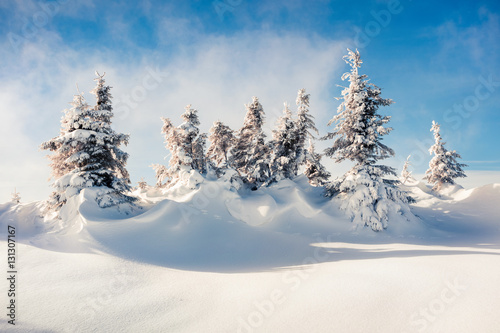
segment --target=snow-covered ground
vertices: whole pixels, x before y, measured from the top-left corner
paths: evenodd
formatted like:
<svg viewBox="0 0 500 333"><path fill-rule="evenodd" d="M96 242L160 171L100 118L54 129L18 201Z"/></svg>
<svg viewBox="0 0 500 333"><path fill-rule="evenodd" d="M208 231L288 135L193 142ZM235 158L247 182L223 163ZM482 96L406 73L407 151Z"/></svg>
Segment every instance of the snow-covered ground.
<svg viewBox="0 0 500 333"><path fill-rule="evenodd" d="M9 325L5 313L0 320L0 331L27 332L398 332L500 332L500 283L500 184L491 184L473 188L448 187L437 197L421 182L406 186L418 202L411 207L421 221L391 220L386 231L376 233L368 228L352 230L352 225L338 209L338 203L322 197L320 189L309 186L303 177L294 182L285 180L269 188L237 195L226 182L205 181L196 191L179 186L163 196L155 190L135 192L142 198L144 208L127 215L108 209L99 209L93 204L91 191L83 191L70 205L81 214L63 225L43 220L39 215L40 203L0 204L0 249L7 257L7 225L16 226L17 275L16 286L16 326ZM4 277L1 290L4 310L8 305L7 295L8 283ZM8 270L5 258L4 271Z"/></svg>

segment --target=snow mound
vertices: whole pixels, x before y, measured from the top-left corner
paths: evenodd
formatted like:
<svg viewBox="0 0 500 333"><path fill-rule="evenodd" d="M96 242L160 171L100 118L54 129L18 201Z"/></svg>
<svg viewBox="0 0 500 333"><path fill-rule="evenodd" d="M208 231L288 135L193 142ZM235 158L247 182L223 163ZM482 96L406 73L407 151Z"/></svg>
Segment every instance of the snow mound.
<svg viewBox="0 0 500 333"><path fill-rule="evenodd" d="M0 226L2 230L7 230L7 226L10 225L14 226L18 228L20 237L29 238L49 230L45 224L42 215L43 203L39 202L16 204L8 202L9 203L0 204Z"/></svg>
<svg viewBox="0 0 500 333"><path fill-rule="evenodd" d="M228 199L225 203L228 210L231 215L238 220L243 221L248 224L254 226L262 225L262 224L270 222L276 214L277 208L276 201L268 194L259 193L258 195Z"/></svg>
<svg viewBox="0 0 500 333"><path fill-rule="evenodd" d="M437 195L419 182L405 187L418 201L411 209L420 219L409 221L397 215L391 217L390 226L382 233L375 233L369 228L352 229L353 224L339 208L340 202L323 197L323 189L309 186L306 177L302 176L293 181L286 180L255 191L234 189L230 181L205 179L193 187L189 182L178 184L164 193L151 188L135 191L142 209L131 211L125 207L100 208L96 202L97 190L87 188L70 200L62 212L63 220L42 218L42 202L17 205L10 203L0 205L0 225L16 223L23 231L27 243L44 248L64 252L107 252L119 257L160 266L189 270L225 272L230 271L265 270L298 265L319 250L316 245L331 242L399 242L422 243L473 242L479 239L492 239L500 235L498 199L500 195L500 184L493 184L465 191L458 187L450 188L446 195Z"/></svg>

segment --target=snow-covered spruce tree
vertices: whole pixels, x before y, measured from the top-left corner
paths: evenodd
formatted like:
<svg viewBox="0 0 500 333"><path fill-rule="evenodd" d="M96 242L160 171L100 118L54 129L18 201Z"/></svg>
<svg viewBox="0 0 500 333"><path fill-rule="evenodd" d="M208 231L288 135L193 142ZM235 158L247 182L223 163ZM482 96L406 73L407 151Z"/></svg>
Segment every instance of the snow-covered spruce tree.
<svg viewBox="0 0 500 333"><path fill-rule="evenodd" d="M166 148L171 152L168 169L161 165L157 164L151 165L156 173L157 183L157 187L173 186L181 179L183 174L189 174L194 170L203 175L206 171L205 145L206 139L206 134L200 134L198 127L200 123L197 114L198 110L192 109L189 104L180 118L185 121L180 125L175 128L169 118L161 118L163 122L162 132L165 137Z"/></svg>
<svg viewBox="0 0 500 333"><path fill-rule="evenodd" d="M169 185L173 179L178 174L181 163L178 155L178 151L180 148L179 141L179 137L176 129L169 118L160 117L163 123L161 133L164 134L165 141L164 141L166 149L170 151L169 169L163 165L159 164L155 164L151 165L156 175L156 187L159 188L164 187Z"/></svg>
<svg viewBox="0 0 500 333"><path fill-rule="evenodd" d="M11 201L16 204L19 204L21 200L20 193L15 189L13 193L12 192L12 196Z"/></svg>
<svg viewBox="0 0 500 333"><path fill-rule="evenodd" d="M70 109L66 110L61 122L62 126L60 135L46 142L42 143L41 148L55 152L51 157L52 176L56 179L53 185L55 189L48 203L49 208L59 210L69 198L80 193L83 188L98 188L96 200L100 207L104 208L124 203L132 203L135 199L125 194L131 190L129 175L125 167L129 155L118 148L123 144L128 144L129 136L124 134L116 133L111 127L111 119L113 115L111 101L110 87L105 84L104 76L97 73L96 86L92 92L96 97L96 104L95 108L90 108L81 94L75 96Z"/></svg>
<svg viewBox="0 0 500 333"><path fill-rule="evenodd" d="M298 134L295 123L292 119L292 114L286 102L284 105L283 116L279 117L277 129L272 132L273 140L269 143L272 148L270 165L271 169L271 178L269 182L276 182L282 179L292 179L297 175L298 169L298 161L297 157L298 147Z"/></svg>
<svg viewBox="0 0 500 333"><path fill-rule="evenodd" d="M191 169L196 170L201 174L206 173L206 168L205 147L207 135L203 133L201 135L198 127L200 124L197 110L191 108L191 105L187 105L184 113L180 116L184 121L176 130L179 141L179 150L181 162L182 163L191 167Z"/></svg>
<svg viewBox="0 0 500 333"><path fill-rule="evenodd" d="M408 169L411 164L409 161L411 155L409 155L404 163L400 178L402 183L405 184L409 181L414 181L414 177L412 176L412 172L408 170Z"/></svg>
<svg viewBox="0 0 500 333"><path fill-rule="evenodd" d="M261 185L267 182L270 176L269 160L270 148L265 142L265 135L262 129L265 115L262 106L257 97L253 97L252 103L246 106L247 112L244 121L243 127L239 130L235 144L231 151L232 155L231 160L231 164L237 171L244 182L250 184L250 187L255 190Z"/></svg>
<svg viewBox="0 0 500 333"><path fill-rule="evenodd" d="M229 167L229 156L231 149L235 143L235 138L234 133L228 126L224 124L220 121L215 121L210 131L210 135L208 138L211 143L207 151L206 157L210 162L213 166L216 171L218 177L221 173L221 172Z"/></svg>
<svg viewBox="0 0 500 333"><path fill-rule="evenodd" d="M316 186L320 186L326 183L330 175L321 163L321 159L322 155L314 151L314 147L313 140L315 140L313 133L319 134L314 121L314 117L309 114L309 105L310 95L306 93L305 89L299 89L296 100L297 108L297 118L295 122L297 133L297 166L305 165L304 173L308 178L311 185ZM305 145L306 141L309 141L309 146L306 150Z"/></svg>
<svg viewBox="0 0 500 333"><path fill-rule="evenodd" d="M207 170L207 159L205 155L206 140L208 135L205 133L200 133L193 144L193 169L197 170L202 174L206 174Z"/></svg>
<svg viewBox="0 0 500 333"><path fill-rule="evenodd" d="M138 183L138 188L142 190L143 190L147 189L148 185L146 181L145 182L144 177L141 177L140 181Z"/></svg>
<svg viewBox="0 0 500 333"><path fill-rule="evenodd" d="M389 122L390 117L378 115L377 111L380 106L388 106L394 102L390 99L383 99L380 95L382 90L373 84L369 83L366 75L359 75L358 70L362 63L359 52L348 50L348 54L343 58L351 67L351 71L344 74L342 80L348 79L351 84L342 91L342 102L338 108L337 115L332 118L328 124L337 123L334 131L326 135L323 139L335 139L332 146L325 150L325 154L338 162L349 160L355 162L355 166L339 179L326 186L326 196L337 196L341 198L341 208L345 210L356 226L368 226L377 231L386 228L389 214L398 212L408 216L412 215L407 204L410 200L406 193L402 191L396 186L397 181L385 179L386 175L396 176L394 168L383 165L376 165L378 161L394 155L393 150L382 143L382 136L388 134L393 128L383 126Z"/></svg>
<svg viewBox="0 0 500 333"><path fill-rule="evenodd" d="M307 154L306 153L307 150L305 146L307 141L314 138L313 132L317 134L319 133L315 125L314 118L313 116L309 114L309 105L310 95L306 93L305 89L299 89L296 100L297 107L297 118L295 122L295 125L297 133L297 150L298 164L302 165L306 163L305 159Z"/></svg>
<svg viewBox="0 0 500 333"><path fill-rule="evenodd" d="M467 177L462 169L468 165L462 164L457 162L457 159L462 157L454 150L449 152L444 146L446 144L442 140L440 133L440 125L433 120L431 130L434 134L435 141L434 145L430 147L429 152L434 155L429 164L429 168L426 172L425 179L431 184L433 184L433 190L439 191L444 184L455 184L455 178Z"/></svg>
<svg viewBox="0 0 500 333"><path fill-rule="evenodd" d="M304 173L309 180L309 183L314 186L324 186L328 181L330 174L321 163L322 155L315 152L314 142L313 144L313 138L309 138L309 146L306 152L305 161L305 168Z"/></svg>

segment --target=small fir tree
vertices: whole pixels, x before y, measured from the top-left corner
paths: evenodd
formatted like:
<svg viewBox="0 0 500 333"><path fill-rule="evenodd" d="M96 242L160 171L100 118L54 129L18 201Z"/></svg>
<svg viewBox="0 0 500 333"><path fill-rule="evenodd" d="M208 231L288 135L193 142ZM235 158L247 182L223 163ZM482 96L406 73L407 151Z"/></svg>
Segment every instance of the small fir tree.
<svg viewBox="0 0 500 333"><path fill-rule="evenodd" d="M179 156L180 145L179 136L176 129L169 118L160 117L163 123L161 131L165 138L165 145L166 149L170 151L169 168L159 164L154 164L150 166L155 170L156 177L156 187L160 188L167 186L171 183L174 178L177 179L181 164Z"/></svg>
<svg viewBox="0 0 500 333"><path fill-rule="evenodd" d="M411 155L409 155L404 163L400 178L402 183L405 184L409 181L413 181L415 180L413 176L412 177L412 172L408 170L408 169L411 164L409 161Z"/></svg>
<svg viewBox="0 0 500 333"><path fill-rule="evenodd" d="M193 163L192 167L196 170L202 174L206 174L207 170L207 165L208 161L205 155L205 149L207 137L208 135L205 133L201 133L196 139L193 144Z"/></svg>
<svg viewBox="0 0 500 333"><path fill-rule="evenodd" d="M314 142L313 144L313 138L309 138L309 146L306 152L305 161L305 168L304 173L308 179L310 184L314 186L324 186L328 181L330 174L321 163L322 155L315 152Z"/></svg>
<svg viewBox="0 0 500 333"><path fill-rule="evenodd" d="M252 189L255 189L262 184L267 182L270 176L269 159L269 155L270 151L269 147L265 142L265 135L262 129L265 116L264 111L257 97L253 97L252 103L246 106L247 112L245 117L243 126L238 133L235 145L231 151L232 155L231 161L231 165L236 169L243 181L250 184Z"/></svg>
<svg viewBox="0 0 500 333"><path fill-rule="evenodd" d="M12 196L11 201L16 204L19 204L21 200L20 193L15 189L13 193L12 192Z"/></svg>
<svg viewBox="0 0 500 333"><path fill-rule="evenodd" d="M278 128L273 131L273 140L270 144L272 147L271 160L270 164L272 177L271 178L271 182L275 182L284 179L292 179L297 175L298 169L297 149L298 141L297 131L295 122L293 121L291 112L286 102L284 105L283 116L280 117L278 121Z"/></svg>
<svg viewBox="0 0 500 333"><path fill-rule="evenodd" d="M200 134L198 126L200 122L197 114L198 110L192 109L189 104L180 118L185 121L175 128L170 119L161 117L163 124L162 129L165 139L166 148L170 151L169 169L157 163L152 166L156 173L157 187L169 187L175 185L181 178L181 173L190 173L193 169L202 174L206 173L206 163L205 152L206 134Z"/></svg>
<svg viewBox="0 0 500 333"><path fill-rule="evenodd" d="M147 182L144 179L144 177L141 177L140 181L138 183L138 188L142 190L146 190L148 186Z"/></svg>
<svg viewBox="0 0 500 333"><path fill-rule="evenodd" d="M429 148L429 152L434 155L429 164L429 168L426 172L425 179L431 184L433 184L433 190L438 191L442 188L443 184L455 184L455 178L466 177L466 175L462 169L468 165L457 162L457 159L462 157L454 150L449 152L444 146L446 144L442 140L440 133L440 125L433 120L431 130L434 134L435 144Z"/></svg>
<svg viewBox="0 0 500 333"><path fill-rule="evenodd" d="M315 139L313 133L319 134L319 133L315 125L314 118L313 116L309 114L309 109L310 95L306 93L305 89L300 89L298 92L296 101L297 107L297 118L295 122L295 125L297 133L297 164L298 166L306 164L306 158L307 154L306 143L308 140Z"/></svg>
<svg viewBox="0 0 500 333"><path fill-rule="evenodd" d="M216 173L219 175L221 170L227 169L229 166L229 156L231 149L235 143L235 139L234 132L226 125L225 125L220 121L216 121L210 130L210 134L209 139L211 143L207 151L206 157L212 164L218 172Z"/></svg>

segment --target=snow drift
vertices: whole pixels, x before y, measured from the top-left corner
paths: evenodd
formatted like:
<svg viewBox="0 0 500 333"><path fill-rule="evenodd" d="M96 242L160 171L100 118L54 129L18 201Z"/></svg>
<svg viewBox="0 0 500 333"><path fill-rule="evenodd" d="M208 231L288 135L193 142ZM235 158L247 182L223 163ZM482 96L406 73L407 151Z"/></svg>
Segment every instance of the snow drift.
<svg viewBox="0 0 500 333"><path fill-rule="evenodd" d="M208 332L306 331L325 332L338 331L423 332L468 332L473 328L482 332L495 332L499 323L494 309L500 307L498 282L500 278L499 209L500 183L467 190L451 185L438 196L422 183L412 183L405 187L419 201L411 206L420 221L391 220L388 230L377 233L366 227L353 229L353 223L339 210L338 203L322 196L322 190L309 186L304 176L294 181L285 181L257 191L234 191L229 182L204 180L193 189L181 184L163 193L155 189L135 191L144 209L128 212L111 208L98 208L93 190L83 190L70 205L68 212L78 212L68 224L41 215L43 203L0 204L0 245L5 246L6 225L15 225L18 231L19 265L22 278L19 283L19 320L14 331L25 332L133 331ZM0 329L11 329L2 318ZM439 297L447 295L446 303Z"/></svg>

